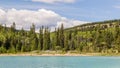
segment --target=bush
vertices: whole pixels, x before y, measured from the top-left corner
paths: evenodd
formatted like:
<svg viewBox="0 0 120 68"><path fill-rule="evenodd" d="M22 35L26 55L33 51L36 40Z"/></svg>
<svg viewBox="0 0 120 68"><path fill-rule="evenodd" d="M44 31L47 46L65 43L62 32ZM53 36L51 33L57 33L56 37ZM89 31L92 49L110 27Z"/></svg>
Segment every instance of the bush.
<svg viewBox="0 0 120 68"><path fill-rule="evenodd" d="M4 46L0 47L0 53L6 53L8 51L3 47Z"/></svg>

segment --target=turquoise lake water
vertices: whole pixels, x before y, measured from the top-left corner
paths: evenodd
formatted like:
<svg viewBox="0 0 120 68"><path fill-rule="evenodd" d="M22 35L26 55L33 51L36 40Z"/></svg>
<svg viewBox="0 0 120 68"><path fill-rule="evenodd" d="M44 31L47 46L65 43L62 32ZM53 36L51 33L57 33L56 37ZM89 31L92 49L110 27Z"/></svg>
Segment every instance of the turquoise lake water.
<svg viewBox="0 0 120 68"><path fill-rule="evenodd" d="M22 57L18 56L20 57L0 57L0 68L120 68L120 57L34 57L30 56Z"/></svg>

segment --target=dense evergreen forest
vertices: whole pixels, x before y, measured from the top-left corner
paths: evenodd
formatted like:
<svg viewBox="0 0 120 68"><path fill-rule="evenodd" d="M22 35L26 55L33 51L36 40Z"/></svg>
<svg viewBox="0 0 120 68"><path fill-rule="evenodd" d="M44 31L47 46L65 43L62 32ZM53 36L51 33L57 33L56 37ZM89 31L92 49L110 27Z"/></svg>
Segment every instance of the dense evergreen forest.
<svg viewBox="0 0 120 68"><path fill-rule="evenodd" d="M85 24L78 26L66 29L64 29L64 25L62 24L60 28L55 28L55 30L54 32L50 32L50 29L47 27L43 27L45 26L40 27L39 32L40 33L36 33L35 30L35 26L33 23L32 26L30 27L30 31L26 31L22 28L21 30L16 30L16 26L14 22L8 29L8 27L0 25L0 53L11 53L24 52L41 51L45 51L47 50L52 51L56 51L60 50L65 52L70 51L74 51L90 53L119 53L120 51L120 20L110 20L112 21L97 22L86 24Z"/></svg>

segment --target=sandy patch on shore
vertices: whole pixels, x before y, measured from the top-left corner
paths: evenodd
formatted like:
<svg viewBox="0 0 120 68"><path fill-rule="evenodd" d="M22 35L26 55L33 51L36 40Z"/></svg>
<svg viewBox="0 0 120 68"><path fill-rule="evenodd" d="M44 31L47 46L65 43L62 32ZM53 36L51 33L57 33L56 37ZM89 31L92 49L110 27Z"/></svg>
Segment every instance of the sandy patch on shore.
<svg viewBox="0 0 120 68"><path fill-rule="evenodd" d="M30 54L32 53L26 53L24 54L0 54L0 56L90 56L99 55L96 53L92 53L80 54L68 54L70 53L62 54L44 54L34 53Z"/></svg>

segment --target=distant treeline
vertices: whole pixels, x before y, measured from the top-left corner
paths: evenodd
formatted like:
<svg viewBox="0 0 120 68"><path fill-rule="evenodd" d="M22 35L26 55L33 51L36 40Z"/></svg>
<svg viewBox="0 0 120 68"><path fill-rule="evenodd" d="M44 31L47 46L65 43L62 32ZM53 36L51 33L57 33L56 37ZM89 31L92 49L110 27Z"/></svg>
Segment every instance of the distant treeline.
<svg viewBox="0 0 120 68"><path fill-rule="evenodd" d="M26 31L22 28L21 30L16 30L16 26L15 23L9 28L5 26L4 27L0 25L0 53L14 53L21 52L42 51L50 50L52 51L56 51L60 50L65 52L70 51L86 52L87 53L93 52L93 53L97 52L102 53L100 52L107 53L119 53L120 51L120 22L115 20L113 21L107 21L103 23L95 23L91 25L92 24L85 26L87 25L82 26L78 26L73 28L67 29L65 31L63 23L60 28L56 28L54 32L50 32L50 29L47 27L43 27L45 26L40 27L39 32L40 33L36 33L35 31L35 27L34 23L30 28L30 31Z"/></svg>

